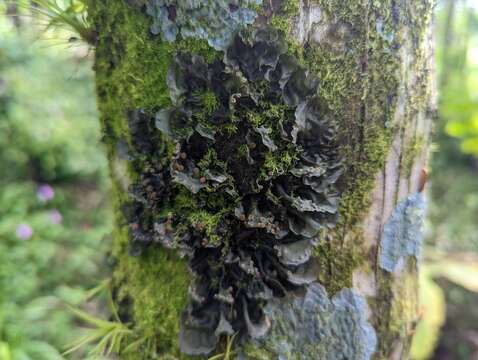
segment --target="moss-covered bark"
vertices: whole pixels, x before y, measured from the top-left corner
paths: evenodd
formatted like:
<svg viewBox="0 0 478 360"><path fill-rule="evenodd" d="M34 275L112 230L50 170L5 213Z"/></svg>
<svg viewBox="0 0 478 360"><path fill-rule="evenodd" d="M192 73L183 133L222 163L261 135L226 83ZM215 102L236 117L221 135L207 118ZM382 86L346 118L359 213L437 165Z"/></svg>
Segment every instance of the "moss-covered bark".
<svg viewBox="0 0 478 360"><path fill-rule="evenodd" d="M221 353L232 340L238 357L249 359L315 358L406 359L417 315L415 252L396 247L382 251L390 239L408 246L405 240L421 236L413 223L415 198L393 210L408 196L420 190L420 172L425 163L433 112L429 38L431 0L370 1L350 0L206 1L202 11L178 1L146 0L89 0L88 15L96 35L96 66L98 103L114 189L116 220L113 249L115 298L124 321L129 323L135 334L122 359L188 358L183 352L199 355ZM381 254L394 254L400 264L393 269L381 267ZM296 319L304 316L313 320L302 322Z"/></svg>

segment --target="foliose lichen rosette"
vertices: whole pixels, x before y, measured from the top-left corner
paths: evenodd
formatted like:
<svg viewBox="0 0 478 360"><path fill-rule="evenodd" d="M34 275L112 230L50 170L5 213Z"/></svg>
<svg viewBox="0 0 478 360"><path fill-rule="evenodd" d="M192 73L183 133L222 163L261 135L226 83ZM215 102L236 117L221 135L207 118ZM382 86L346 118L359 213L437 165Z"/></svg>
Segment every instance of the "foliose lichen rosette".
<svg viewBox="0 0 478 360"><path fill-rule="evenodd" d="M178 53L170 67L167 79L172 105L157 112L154 121L141 111L130 114L130 128L142 120L151 134L140 134L140 139L150 135L152 139L163 137L175 146L173 155L165 162L151 162L150 170L131 188L131 204L129 214L133 254L141 253L154 243L175 249L189 258L189 265L194 278L190 290L190 301L182 316L180 349L187 354L207 354L215 348L221 335L239 332L243 338L265 336L271 324L263 310L269 299L285 295L292 290L316 281L318 271L313 249L322 230L333 227L337 220L340 195L337 184L343 171L334 121L325 117L319 93L319 81L286 52L285 36L276 29L266 28L239 32L225 52L224 59L208 63L202 56ZM154 154L153 150L139 140L135 140L143 154Z"/></svg>

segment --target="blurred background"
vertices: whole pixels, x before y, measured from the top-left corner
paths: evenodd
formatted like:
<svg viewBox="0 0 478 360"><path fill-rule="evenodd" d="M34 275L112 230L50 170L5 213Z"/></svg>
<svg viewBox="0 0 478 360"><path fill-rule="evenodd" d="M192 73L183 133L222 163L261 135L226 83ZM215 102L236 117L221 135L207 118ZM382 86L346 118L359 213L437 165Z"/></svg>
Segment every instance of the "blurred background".
<svg viewBox="0 0 478 360"><path fill-rule="evenodd" d="M77 305L86 302L89 312L102 313L103 300L86 301L93 295L90 290L102 283L108 238L112 226L108 198L107 164L104 154L99 145L100 132L96 109L91 55L87 48L75 43L73 35L62 29L44 31L42 9L31 10L18 6L13 2L0 1L0 360L55 360L64 358L60 354L74 342L86 335L79 326L78 317L65 304ZM80 352L75 358L86 359Z"/></svg>
<svg viewBox="0 0 478 360"><path fill-rule="evenodd" d="M96 111L91 52L67 29L46 27L42 6L19 6L19 2L0 2L0 360L29 360L86 359L92 345L68 355L61 354L110 333L112 324L101 320L111 309L104 291L108 271L107 250L112 221L108 201L107 163L99 142L100 131ZM433 148L427 240L421 278L422 316L413 345L413 359L478 359L478 0L439 0L435 11L437 76L439 91L439 111ZM81 11L74 0L57 1L71 12ZM77 310L80 304L98 318ZM94 325L88 329L82 328L85 323Z"/></svg>

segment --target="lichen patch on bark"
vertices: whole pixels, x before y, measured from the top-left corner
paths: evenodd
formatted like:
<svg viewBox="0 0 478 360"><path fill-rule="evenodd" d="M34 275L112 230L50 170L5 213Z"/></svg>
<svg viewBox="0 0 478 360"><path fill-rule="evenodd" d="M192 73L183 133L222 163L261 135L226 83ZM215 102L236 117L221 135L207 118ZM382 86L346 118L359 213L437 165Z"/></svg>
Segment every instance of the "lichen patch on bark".
<svg viewBox="0 0 478 360"><path fill-rule="evenodd" d="M411 195L397 205L390 218L385 224L380 244L379 264L381 268L389 272L394 272L402 263L402 268L408 257L413 256L418 262L420 259L423 236L423 230L426 211L426 205L425 198L423 193L416 193Z"/></svg>
<svg viewBox="0 0 478 360"><path fill-rule="evenodd" d="M307 288L304 293L300 295L291 293L284 299L275 299L268 304L266 310L272 320L271 330L267 337L255 341L251 344L247 345L240 359L280 359L301 360L318 359L337 360L341 359L370 360L373 354L377 343L375 330L370 324L367 319L369 312L367 308L366 300L349 289L343 289L330 298L323 286L317 283L312 283ZM262 349L256 352L257 348Z"/></svg>

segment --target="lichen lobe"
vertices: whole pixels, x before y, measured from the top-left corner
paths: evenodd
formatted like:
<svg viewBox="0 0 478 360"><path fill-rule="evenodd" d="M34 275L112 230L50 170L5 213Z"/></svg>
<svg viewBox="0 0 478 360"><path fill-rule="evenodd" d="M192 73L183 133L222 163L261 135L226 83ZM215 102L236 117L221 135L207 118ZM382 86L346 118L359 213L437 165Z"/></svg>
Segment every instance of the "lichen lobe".
<svg viewBox="0 0 478 360"><path fill-rule="evenodd" d="M265 338L253 341L253 348L259 347L266 350L272 359L281 359L309 360L313 359L326 360L352 359L357 360L369 360L375 351L377 342L375 330L367 321L367 307L365 299L349 289L344 289L329 299L325 289L319 283L311 283L303 295L290 294L285 298L272 300L266 308L266 312L272 320L272 326L269 335ZM245 359L250 358L246 349L240 358Z"/></svg>
<svg viewBox="0 0 478 360"><path fill-rule="evenodd" d="M426 213L426 203L424 193L415 193L399 203L394 210L391 216L384 227L380 245L379 266L383 269L389 272L393 272L409 257L413 257L419 261L423 239L424 220Z"/></svg>

